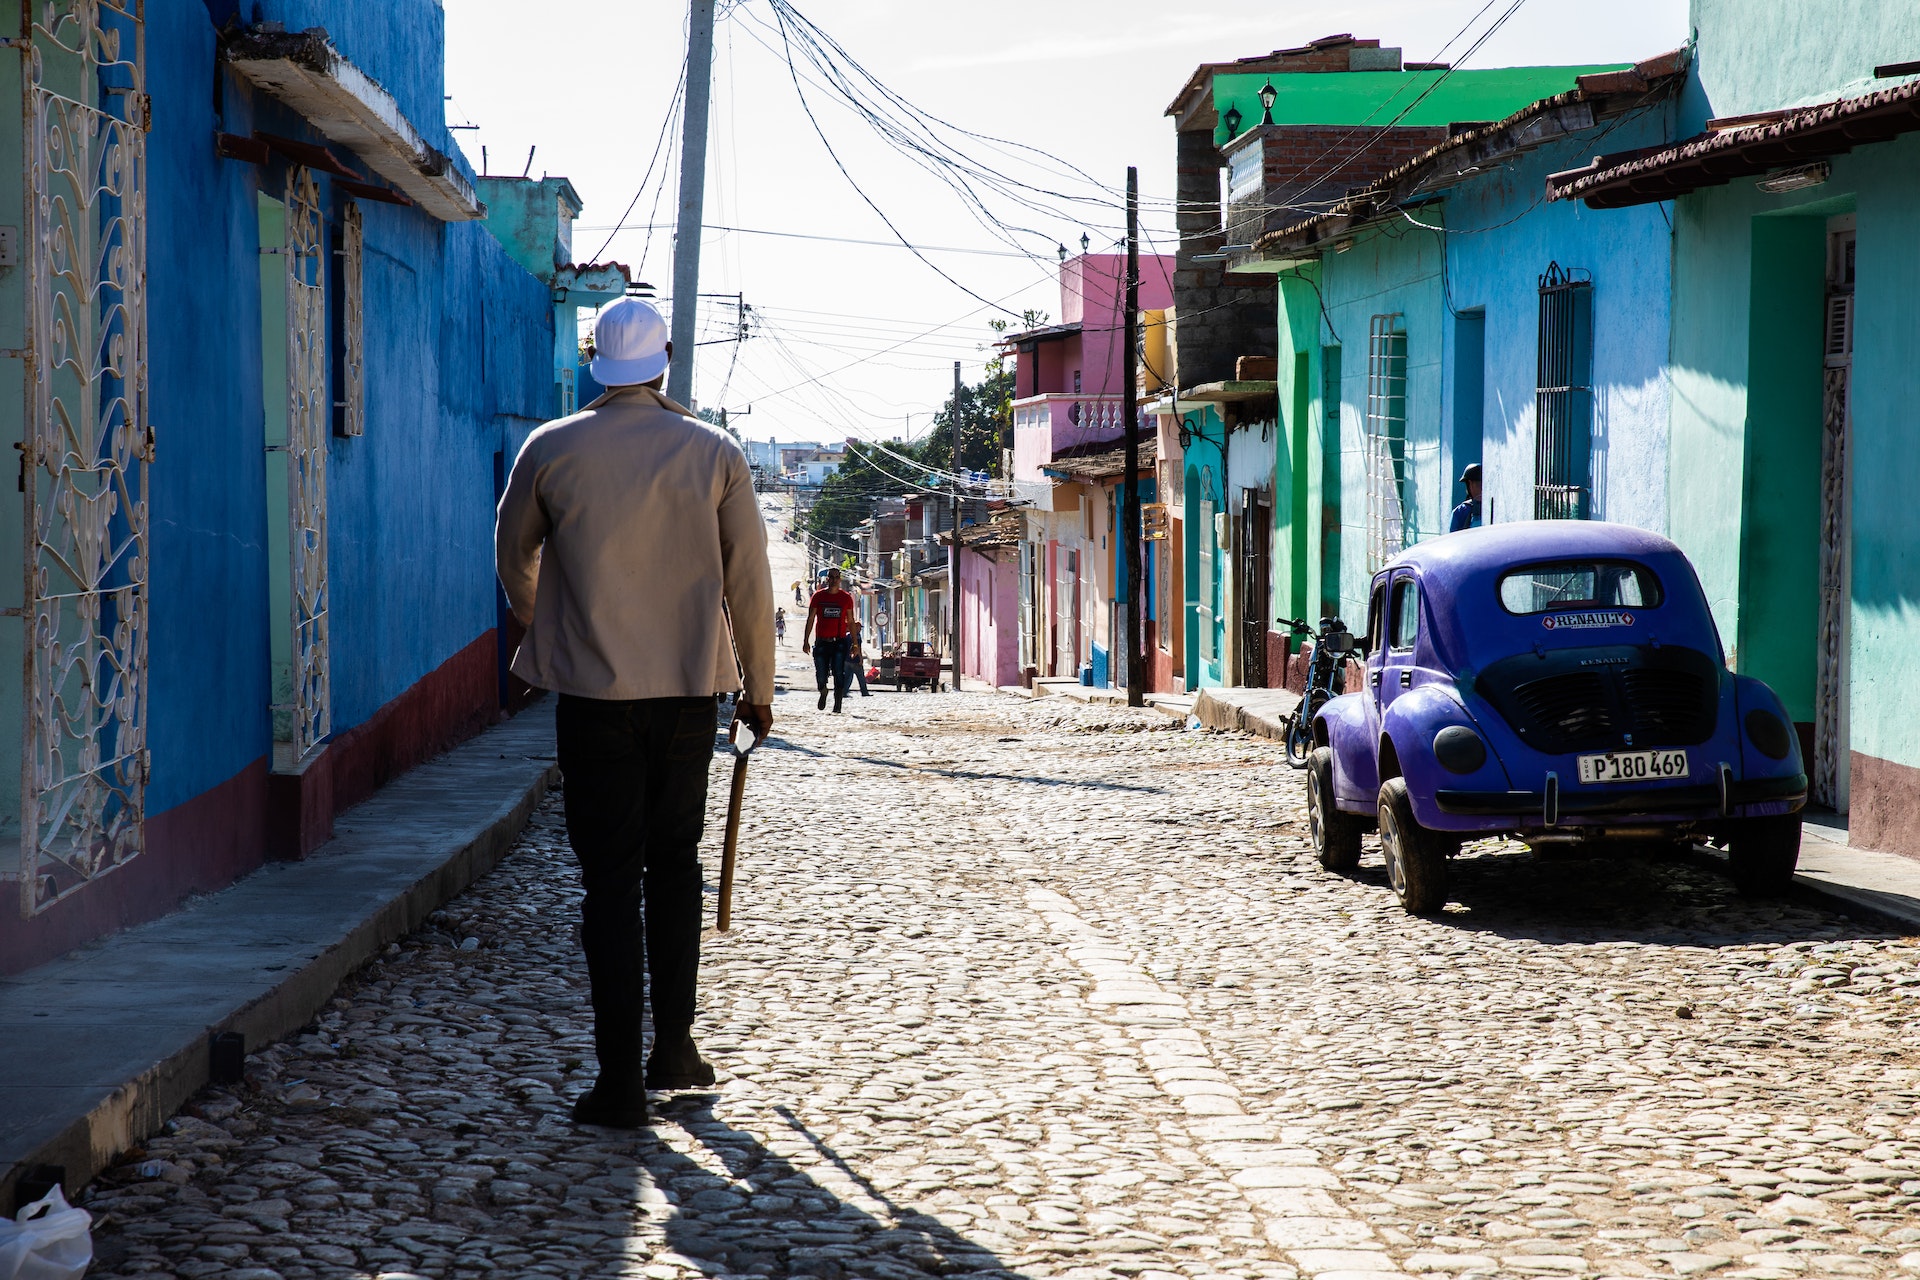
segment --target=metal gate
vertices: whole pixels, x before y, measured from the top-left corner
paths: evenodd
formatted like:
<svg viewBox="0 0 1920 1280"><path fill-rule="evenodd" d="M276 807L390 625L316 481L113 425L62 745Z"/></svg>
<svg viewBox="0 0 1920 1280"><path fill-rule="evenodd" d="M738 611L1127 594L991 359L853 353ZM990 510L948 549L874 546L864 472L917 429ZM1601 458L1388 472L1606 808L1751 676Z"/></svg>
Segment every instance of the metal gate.
<svg viewBox="0 0 1920 1280"><path fill-rule="evenodd" d="M1402 315L1397 313L1372 316L1369 337L1365 456L1368 503L1369 574L1392 560L1412 541L1406 510L1406 379L1407 339Z"/></svg>
<svg viewBox="0 0 1920 1280"><path fill-rule="evenodd" d="M287 351L287 446L291 578L292 678L290 703L274 705L276 769L295 769L330 733L330 664L328 622L326 467L330 417L327 394L325 279L326 267L318 191L311 172L303 167L289 172L286 191Z"/></svg>
<svg viewBox="0 0 1920 1280"><path fill-rule="evenodd" d="M27 301L21 487L24 497L24 731L21 804L21 907L29 916L128 861L143 850L147 752L148 558L147 472L154 448L148 416L145 242L145 143L150 111L144 85L144 0L32 0L24 8L26 234L23 257Z"/></svg>
<svg viewBox="0 0 1920 1280"><path fill-rule="evenodd" d="M1534 515L1538 519L1585 519L1591 513L1592 392L1591 385L1591 284L1584 271L1564 271L1554 262L1539 279L1536 403L1536 469Z"/></svg>

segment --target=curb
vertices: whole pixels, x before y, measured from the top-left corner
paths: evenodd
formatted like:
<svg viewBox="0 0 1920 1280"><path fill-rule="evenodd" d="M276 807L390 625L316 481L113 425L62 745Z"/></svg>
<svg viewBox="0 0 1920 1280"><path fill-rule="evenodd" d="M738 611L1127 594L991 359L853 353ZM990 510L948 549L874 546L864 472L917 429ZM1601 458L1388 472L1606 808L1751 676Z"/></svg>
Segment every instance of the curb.
<svg viewBox="0 0 1920 1280"><path fill-rule="evenodd" d="M153 1064L113 1088L48 1138L11 1155L13 1162L0 1176L0 1208L10 1207L16 1181L28 1165L63 1165L70 1197L129 1148L159 1131L187 1100L210 1082L209 1036L222 1032L239 1032L249 1052L281 1039L311 1022L346 978L391 944L417 929L429 915L499 864L547 792L559 781L558 765L550 762L508 790L477 832L467 827L462 843L438 853L433 866L365 913L337 940L323 945L268 987L241 1001L201 1030L174 1033ZM350 839L355 814L376 818L364 811L387 795L390 804L408 802L390 794L408 782L433 784L421 775L460 756L506 755L496 731L549 718L534 708L394 780L362 805L341 815L339 830L346 831L293 868L325 861L329 848ZM220 893L231 893L277 867L271 863ZM407 842L404 829L390 839Z"/></svg>
<svg viewBox="0 0 1920 1280"><path fill-rule="evenodd" d="M1280 716L1244 707L1213 695L1212 691L1204 689L1195 694L1193 713L1207 729L1244 732L1278 742L1285 742L1286 723Z"/></svg>

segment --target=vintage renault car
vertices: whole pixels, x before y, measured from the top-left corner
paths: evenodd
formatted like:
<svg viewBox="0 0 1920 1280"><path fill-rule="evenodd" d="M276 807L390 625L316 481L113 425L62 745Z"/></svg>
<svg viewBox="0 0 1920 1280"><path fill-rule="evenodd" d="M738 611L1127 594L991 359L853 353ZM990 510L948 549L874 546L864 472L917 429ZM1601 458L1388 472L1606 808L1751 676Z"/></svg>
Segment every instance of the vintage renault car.
<svg viewBox="0 0 1920 1280"><path fill-rule="evenodd" d="M1329 700L1315 719L1307 779L1310 832L1323 867L1348 872L1360 861L1362 834L1377 826L1391 885L1408 912L1433 913L1445 905L1447 860L1467 840L1508 833L1532 846L1711 842L1725 847L1733 880L1742 892L1762 894L1784 890L1796 867L1807 784L1797 737L1782 703L1763 682L1730 672L1698 576L1676 545L1647 531L1600 522L1540 521L1501 524L1442 536L1410 548L1373 578L1366 631L1365 680L1357 690Z"/></svg>

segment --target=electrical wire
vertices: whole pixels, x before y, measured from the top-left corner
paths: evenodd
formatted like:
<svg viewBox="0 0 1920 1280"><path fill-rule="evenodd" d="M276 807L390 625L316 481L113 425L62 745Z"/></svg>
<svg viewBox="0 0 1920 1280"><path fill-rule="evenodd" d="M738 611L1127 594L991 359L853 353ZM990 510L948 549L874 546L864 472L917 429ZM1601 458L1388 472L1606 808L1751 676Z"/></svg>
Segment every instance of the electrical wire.
<svg viewBox="0 0 1920 1280"><path fill-rule="evenodd" d="M659 159L671 133L672 127L679 117L685 94L689 56L683 54L678 81L668 109L663 118L662 128L646 170L630 203L590 261L597 261L620 231L645 192L654 174L654 167ZM650 217L648 228L648 240L650 245L652 226Z"/></svg>

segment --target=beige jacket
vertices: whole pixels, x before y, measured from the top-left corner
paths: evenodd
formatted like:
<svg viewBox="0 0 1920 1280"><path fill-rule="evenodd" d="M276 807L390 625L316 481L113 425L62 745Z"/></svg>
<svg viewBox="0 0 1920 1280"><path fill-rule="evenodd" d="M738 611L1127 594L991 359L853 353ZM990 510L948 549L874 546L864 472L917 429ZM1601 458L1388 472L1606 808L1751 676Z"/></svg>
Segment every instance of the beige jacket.
<svg viewBox="0 0 1920 1280"><path fill-rule="evenodd" d="M612 389L578 414L546 424L532 433L516 460L497 514L496 565L513 613L530 627L511 668L529 684L566 694L610 700L712 695L737 690L744 671L747 702L771 704L774 680L773 598L764 527L746 460L736 442L651 388Z"/></svg>

